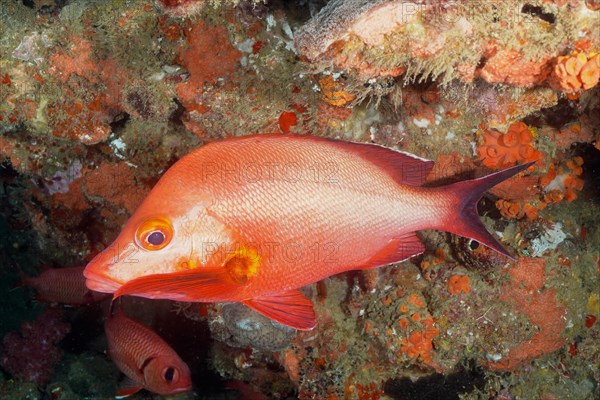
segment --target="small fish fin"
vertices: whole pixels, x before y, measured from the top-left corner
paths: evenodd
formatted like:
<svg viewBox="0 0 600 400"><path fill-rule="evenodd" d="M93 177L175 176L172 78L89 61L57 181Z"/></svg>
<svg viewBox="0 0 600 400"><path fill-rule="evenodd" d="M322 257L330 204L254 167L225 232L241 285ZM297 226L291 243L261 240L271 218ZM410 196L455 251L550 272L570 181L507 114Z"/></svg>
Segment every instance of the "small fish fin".
<svg viewBox="0 0 600 400"><path fill-rule="evenodd" d="M31 276L27 275L19 269L18 272L19 276L19 280L15 286L9 291L11 291L23 288L29 288L33 289L32 300L35 303L50 303L51 301L43 298L40 294L36 286L38 281L36 276Z"/></svg>
<svg viewBox="0 0 600 400"><path fill-rule="evenodd" d="M227 294L239 289L240 284L234 282L225 268L221 267L215 268L200 268L163 274L154 274L141 277L132 280L124 284L115 291L113 300L123 295L135 295L148 298L157 298L184 301L202 301L206 299L215 299L227 297Z"/></svg>
<svg viewBox="0 0 600 400"><path fill-rule="evenodd" d="M11 289L11 291L19 288L28 287L33 287L35 283L36 278L35 276L31 276L25 273L19 265L15 263L10 263L10 267L18 274L19 278L15 285Z"/></svg>
<svg viewBox="0 0 600 400"><path fill-rule="evenodd" d="M259 298L251 299L243 301L244 304L259 313L284 325L300 330L312 330L316 325L316 318L312 302L308 299L298 290L291 290L281 294Z"/></svg>
<svg viewBox="0 0 600 400"><path fill-rule="evenodd" d="M143 388L129 377L125 377L125 379L121 382L120 387L117 391L115 395L115 399L122 399L130 396L136 393Z"/></svg>
<svg viewBox="0 0 600 400"><path fill-rule="evenodd" d="M483 194L491 188L500 183L533 165L537 161L533 161L524 164L511 167L488 175L483 177L471 180L459 182L448 186L447 189L453 192L459 204L458 214L454 220L445 229L452 233L475 240L515 261L515 257L511 254L500 244L496 238L489 233L481 221L477 211L477 205Z"/></svg>
<svg viewBox="0 0 600 400"><path fill-rule="evenodd" d="M26 274L23 270L20 265L15 263L11 263L10 265L13 269L19 276L19 280L13 288L17 288L30 287L37 290L35 286L37 285L40 274L49 268L43 265L38 268L42 271L39 274L34 276Z"/></svg>
<svg viewBox="0 0 600 400"><path fill-rule="evenodd" d="M380 251L368 260L364 265L362 269L374 268L386 265L403 261L420 254L424 252L425 248L420 239L416 236L415 232L408 232L399 237L393 239Z"/></svg>
<svg viewBox="0 0 600 400"><path fill-rule="evenodd" d="M411 154L404 152L387 148L376 144L347 142L331 142L336 145L357 153L363 158L374 164L391 176L394 180L400 184L414 186L420 186L424 184L427 177L434 165L433 161L427 160Z"/></svg>
<svg viewBox="0 0 600 400"><path fill-rule="evenodd" d="M13 290L26 287L32 287L33 285L32 280L33 278L27 275L23 272L20 270L18 270L19 279L15 285L10 289Z"/></svg>

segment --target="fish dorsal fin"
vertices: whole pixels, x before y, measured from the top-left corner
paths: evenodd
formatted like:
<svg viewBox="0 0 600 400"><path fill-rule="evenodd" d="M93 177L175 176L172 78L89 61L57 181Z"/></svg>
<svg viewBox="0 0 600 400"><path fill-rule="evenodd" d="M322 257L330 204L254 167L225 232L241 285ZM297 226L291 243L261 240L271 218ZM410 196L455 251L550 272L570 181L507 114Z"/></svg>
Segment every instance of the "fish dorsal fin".
<svg viewBox="0 0 600 400"><path fill-rule="evenodd" d="M316 325L316 318L312 302L308 299L298 290L291 290L281 294L246 300L242 303L263 315L280 323L299 330L312 330Z"/></svg>
<svg viewBox="0 0 600 400"><path fill-rule="evenodd" d="M128 397L136 393L142 389L142 386L138 384L128 377L124 377L126 378L121 382L120 387L117 391L115 395L115 399L123 399Z"/></svg>
<svg viewBox="0 0 600 400"><path fill-rule="evenodd" d="M425 248L420 239L416 236L415 232L409 232L401 236L393 239L381 250L367 261L364 266L363 269L373 268L403 261L420 254L424 252Z"/></svg>
<svg viewBox="0 0 600 400"><path fill-rule="evenodd" d="M313 141L327 144L333 147L358 156L378 167L394 179L399 184L414 186L420 186L424 184L427 177L433 167L434 162L403 151L391 149L378 144L370 143L350 142L333 139L307 135L283 134L262 134L240 137L230 140L251 140L255 141L282 140L299 141Z"/></svg>
<svg viewBox="0 0 600 400"><path fill-rule="evenodd" d="M420 186L424 184L427 177L434 165L433 161L427 160L408 153L392 149L376 144L364 143L331 141L334 145L339 146L359 155L364 159L374 164L391 176L394 180L400 184L414 186Z"/></svg>

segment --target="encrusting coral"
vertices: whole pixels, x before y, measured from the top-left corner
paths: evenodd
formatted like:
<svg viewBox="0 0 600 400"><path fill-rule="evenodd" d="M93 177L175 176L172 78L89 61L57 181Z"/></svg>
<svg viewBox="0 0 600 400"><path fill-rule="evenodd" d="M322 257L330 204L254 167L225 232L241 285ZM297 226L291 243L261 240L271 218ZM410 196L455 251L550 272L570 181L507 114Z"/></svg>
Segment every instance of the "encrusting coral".
<svg viewBox="0 0 600 400"><path fill-rule="evenodd" d="M456 295L462 293L467 293L471 291L470 284L470 278L467 276L458 275L454 275L450 277L448 285L448 290L452 295Z"/></svg>
<svg viewBox="0 0 600 400"><path fill-rule="evenodd" d="M333 106L342 106L346 105L355 99L356 97L354 94L350 93L344 89L343 85L340 81L336 81L332 75L326 75L318 81L321 92L323 95L323 100Z"/></svg>
<svg viewBox="0 0 600 400"><path fill-rule="evenodd" d="M516 309L520 310L538 329L529 337L522 338L500 361L488 363L490 368L500 370L510 370L544 354L557 350L565 344L565 340L562 336L566 326L566 308L558 301L556 290L547 286L547 278L545 274L546 263L543 259L529 258L520 258L508 271L512 281L505 285L500 296L501 300L515 305Z"/></svg>

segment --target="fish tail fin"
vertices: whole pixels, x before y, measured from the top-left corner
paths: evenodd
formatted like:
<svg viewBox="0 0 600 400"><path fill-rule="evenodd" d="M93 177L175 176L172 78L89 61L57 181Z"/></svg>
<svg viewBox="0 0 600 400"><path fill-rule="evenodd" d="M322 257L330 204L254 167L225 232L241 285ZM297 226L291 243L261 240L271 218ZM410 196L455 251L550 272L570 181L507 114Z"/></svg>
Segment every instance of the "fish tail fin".
<svg viewBox="0 0 600 400"><path fill-rule="evenodd" d="M29 287L33 286L34 282L34 278L26 274L18 264L11 263L10 265L15 272L18 276L18 280L10 290L12 291L20 288Z"/></svg>
<svg viewBox="0 0 600 400"><path fill-rule="evenodd" d="M537 161L533 161L521 165L513 166L477 179L459 182L451 185L447 187L454 195L458 202L459 206L458 215L454 214L455 220L448 224L450 232L462 236L473 239L490 248L514 260L514 256L508 252L498 240L488 232L481 221L477 211L477 205L484 193L496 185L527 169Z"/></svg>

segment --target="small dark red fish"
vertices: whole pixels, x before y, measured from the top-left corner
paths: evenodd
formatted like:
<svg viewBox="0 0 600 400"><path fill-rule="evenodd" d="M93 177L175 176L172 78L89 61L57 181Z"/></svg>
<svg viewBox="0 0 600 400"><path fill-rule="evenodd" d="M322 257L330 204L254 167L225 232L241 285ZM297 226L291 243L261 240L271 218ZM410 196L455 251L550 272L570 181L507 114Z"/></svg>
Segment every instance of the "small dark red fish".
<svg viewBox="0 0 600 400"><path fill-rule="evenodd" d="M67 304L68 305L82 305L100 301L108 297L106 294L91 290L86 287L86 280L83 274L84 267L70 267L68 268L53 268L45 269L39 276L31 277L22 275L22 281L23 285L31 287L36 290L36 300L43 302Z"/></svg>
<svg viewBox="0 0 600 400"><path fill-rule="evenodd" d="M122 311L117 311L115 315L107 319L105 323L105 332L108 340L109 350L109 356L122 372L131 380L130 384L117 392L116 397L121 398L129 396L143 389L165 396L185 392L192 389L190 371L187 365L163 339L147 327L124 315Z"/></svg>

